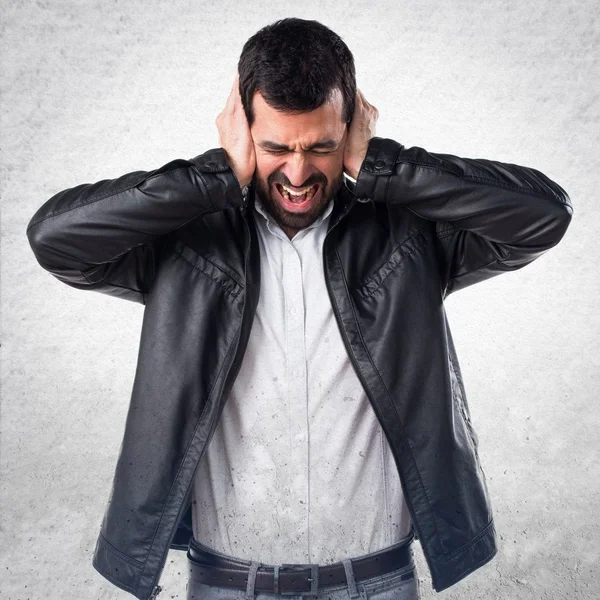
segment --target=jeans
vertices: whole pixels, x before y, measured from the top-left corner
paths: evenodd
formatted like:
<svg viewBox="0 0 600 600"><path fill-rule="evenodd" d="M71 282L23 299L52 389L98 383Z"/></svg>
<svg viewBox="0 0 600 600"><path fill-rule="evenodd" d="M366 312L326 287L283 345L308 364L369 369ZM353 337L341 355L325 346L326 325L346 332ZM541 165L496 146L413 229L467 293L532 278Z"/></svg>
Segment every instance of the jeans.
<svg viewBox="0 0 600 600"><path fill-rule="evenodd" d="M213 586L193 580L191 573L187 585L187 600L344 600L420 600L420 586L414 561L414 552L411 546L410 550L411 558L410 564L393 571L358 582L355 581L351 558L340 560L344 565L347 580L347 584L319 588L317 596L286 595L263 592L255 592L254 588L255 574L259 563L255 561L248 561L248 566L251 566L246 590L225 587ZM402 545L406 543L402 540L396 544L373 553L353 558L362 558L366 556L375 556L384 552L389 548ZM232 557L215 551L203 545L194 539L191 543L203 549L222 556Z"/></svg>

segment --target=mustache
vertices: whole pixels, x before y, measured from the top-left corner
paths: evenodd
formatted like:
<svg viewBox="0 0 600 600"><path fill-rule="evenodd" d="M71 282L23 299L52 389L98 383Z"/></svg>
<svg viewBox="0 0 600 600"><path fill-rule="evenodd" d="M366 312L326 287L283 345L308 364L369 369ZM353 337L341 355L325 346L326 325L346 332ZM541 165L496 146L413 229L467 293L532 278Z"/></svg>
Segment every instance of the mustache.
<svg viewBox="0 0 600 600"><path fill-rule="evenodd" d="M300 186L295 186L291 184L287 178L283 178L278 175L276 175L269 179L269 184L276 184L278 183L286 186L292 189L302 189L306 187L311 186L318 184L323 185L321 186L325 187L327 183L326 179L325 181L321 178L312 177L310 178Z"/></svg>

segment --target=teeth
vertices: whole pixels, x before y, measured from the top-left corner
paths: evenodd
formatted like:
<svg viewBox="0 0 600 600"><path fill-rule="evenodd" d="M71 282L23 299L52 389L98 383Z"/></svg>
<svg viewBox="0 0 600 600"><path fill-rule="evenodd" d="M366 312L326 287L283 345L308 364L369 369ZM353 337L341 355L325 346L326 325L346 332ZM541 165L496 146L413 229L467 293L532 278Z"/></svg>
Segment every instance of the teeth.
<svg viewBox="0 0 600 600"><path fill-rule="evenodd" d="M281 184L284 189L290 194L295 196L299 196L305 194L315 186L310 186L298 192L292 190Z"/></svg>
<svg viewBox="0 0 600 600"><path fill-rule="evenodd" d="M293 190L291 190L282 184L278 184L280 187L281 192L285 199L292 202L291 197L298 197L306 195L306 200L311 199L314 194L316 189L315 185L307 187L302 190L298 192Z"/></svg>

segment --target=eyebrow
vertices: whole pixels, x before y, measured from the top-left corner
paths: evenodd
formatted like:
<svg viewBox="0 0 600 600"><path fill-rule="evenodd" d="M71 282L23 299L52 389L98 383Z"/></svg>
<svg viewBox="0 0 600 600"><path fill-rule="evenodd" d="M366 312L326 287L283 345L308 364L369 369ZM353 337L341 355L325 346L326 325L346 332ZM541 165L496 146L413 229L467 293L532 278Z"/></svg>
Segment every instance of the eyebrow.
<svg viewBox="0 0 600 600"><path fill-rule="evenodd" d="M339 141L331 139L321 141L317 142L305 148L305 150L322 149L331 149L335 148L339 145ZM293 149L281 144L271 141L263 141L258 144L258 146L263 149L270 150L293 151Z"/></svg>

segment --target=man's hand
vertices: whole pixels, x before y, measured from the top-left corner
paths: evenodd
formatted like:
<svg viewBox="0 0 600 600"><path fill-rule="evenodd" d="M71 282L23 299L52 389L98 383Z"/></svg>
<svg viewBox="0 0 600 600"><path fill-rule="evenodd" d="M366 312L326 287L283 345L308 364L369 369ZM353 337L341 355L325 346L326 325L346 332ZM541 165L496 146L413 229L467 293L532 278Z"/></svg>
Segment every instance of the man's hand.
<svg viewBox="0 0 600 600"><path fill-rule="evenodd" d="M379 115L378 109L367 101L365 97L359 89L357 89L355 108L353 118L349 130L347 139L345 144L343 161L345 172L353 178L357 178L361 166L366 155L370 139L375 136L376 122Z"/></svg>
<svg viewBox="0 0 600 600"><path fill-rule="evenodd" d="M256 166L256 162L253 141L241 100L239 89L239 73L236 74L233 86L225 106L216 119L216 123L219 133L221 146L226 153L230 165L239 182L241 188L245 187L252 179Z"/></svg>

